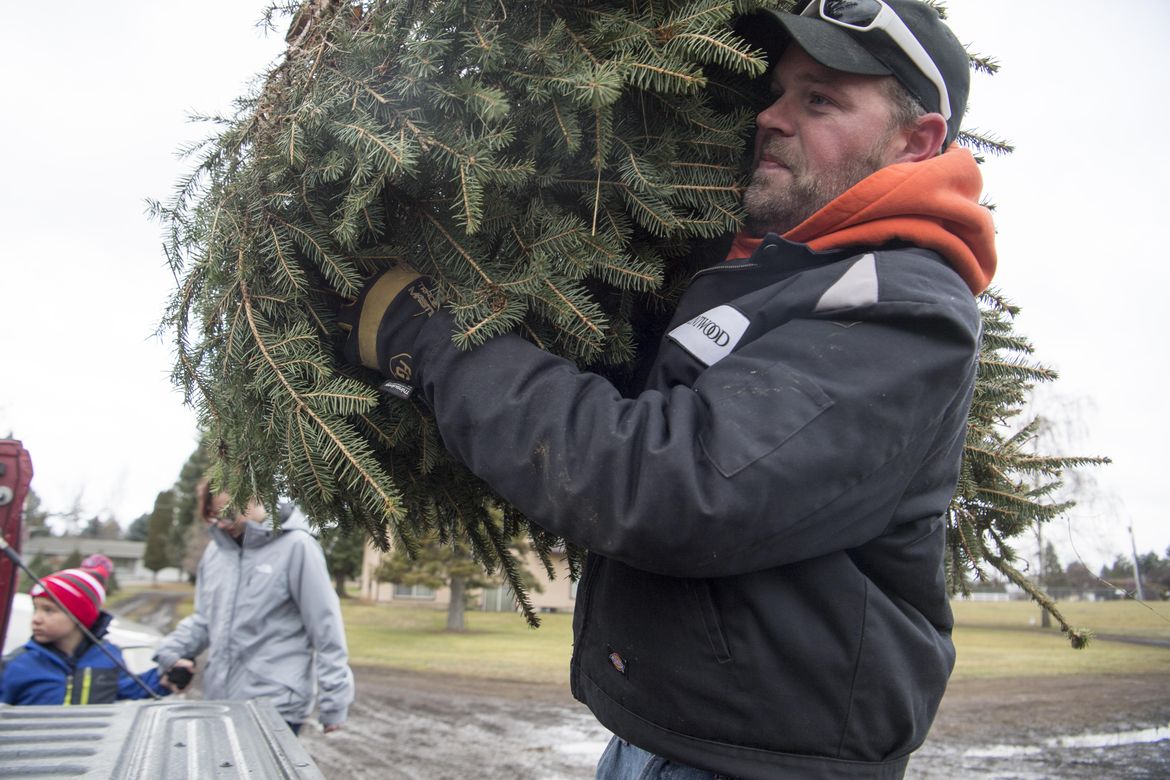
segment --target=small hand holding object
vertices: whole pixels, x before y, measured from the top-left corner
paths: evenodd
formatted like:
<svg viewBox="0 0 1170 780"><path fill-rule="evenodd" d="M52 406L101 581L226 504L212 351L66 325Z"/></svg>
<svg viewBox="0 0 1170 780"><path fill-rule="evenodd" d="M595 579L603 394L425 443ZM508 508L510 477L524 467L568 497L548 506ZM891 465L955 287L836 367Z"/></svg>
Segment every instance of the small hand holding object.
<svg viewBox="0 0 1170 780"><path fill-rule="evenodd" d="M195 670L195 665L193 660L188 658L181 658L171 667L166 672L162 677L162 681L164 685L174 692L181 692L190 684Z"/></svg>

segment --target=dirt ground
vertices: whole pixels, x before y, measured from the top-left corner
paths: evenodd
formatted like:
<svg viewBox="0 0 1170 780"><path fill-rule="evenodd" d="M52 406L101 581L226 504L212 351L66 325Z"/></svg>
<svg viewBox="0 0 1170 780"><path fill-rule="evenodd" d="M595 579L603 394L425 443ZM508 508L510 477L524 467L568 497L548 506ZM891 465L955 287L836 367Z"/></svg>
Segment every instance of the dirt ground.
<svg viewBox="0 0 1170 780"><path fill-rule="evenodd" d="M301 732L302 741L325 776L331 780L588 780L610 735L584 706L573 700L566 686L447 677L356 666L357 696L344 729L327 735L312 721ZM1170 675L1084 675L1076 677L1043 677L959 681L951 683L926 744L912 757L906 777L910 780L1111 780L1115 778L1170 778ZM142 622L158 623L162 631L174 617L175 599L164 597L120 605Z"/></svg>
<svg viewBox="0 0 1170 780"><path fill-rule="evenodd" d="M510 780L587 780L609 735L583 706L573 701L566 687L454 679L369 668L355 668L358 696L344 730L325 735L313 724L307 724L301 739L326 777L349 780L464 780L468 778L506 778ZM1035 780L1043 778L1170 778L1170 678L1162 676L1095 676L955 682L949 689L926 745L912 758L906 778L929 780L980 778Z"/></svg>

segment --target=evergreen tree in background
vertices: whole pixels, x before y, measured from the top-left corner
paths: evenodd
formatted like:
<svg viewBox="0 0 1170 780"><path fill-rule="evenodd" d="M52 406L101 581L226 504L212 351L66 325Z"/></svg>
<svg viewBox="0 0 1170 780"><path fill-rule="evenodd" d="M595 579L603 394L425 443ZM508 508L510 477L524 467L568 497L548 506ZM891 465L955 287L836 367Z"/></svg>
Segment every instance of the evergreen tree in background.
<svg viewBox="0 0 1170 780"><path fill-rule="evenodd" d="M168 203L152 205L167 230L167 254L180 282L163 322L176 341L176 377L205 427L213 481L241 503L253 496L274 507L278 495L292 496L315 522L412 556L433 542L463 550L487 573L503 571L531 622L535 622L510 542L525 532L547 568L554 539L516 513L446 453L422 406L378 397L378 376L338 363L335 312L373 276L403 261L435 279L457 322L453 341L468 348L510 330L624 386L629 371L689 275L704 240L735 231L754 115L763 105L764 58L729 31L732 17L762 6L788 7L787 2L650 2L346 1L278 2L267 21L283 11L291 18L285 54L206 143L189 151L199 162ZM1099 461L1025 453L1034 423L1006 432L1033 383L1053 380L1052 372L1026 362L1032 346L1011 331L1014 309L993 293L983 297L986 333L961 482L949 515L949 584L959 592L986 564L1026 587L1049 610L1055 606L1014 567L1010 541L1069 508L1051 497L1065 469ZM964 131L958 140L980 153L1009 149L992 137ZM994 71L994 61L973 56L973 68ZM1078 645L1084 638L1061 621Z"/></svg>
<svg viewBox="0 0 1170 780"><path fill-rule="evenodd" d="M143 514L133 520L126 529L123 538L128 541L136 541L143 542L147 539L148 533L150 514Z"/></svg>
<svg viewBox="0 0 1170 780"><path fill-rule="evenodd" d="M398 550L385 557L375 573L376 580L411 586L421 585L434 590L447 586L451 591L447 614L446 631L461 632L466 629L465 616L467 601L471 591L485 587L491 583L484 575L483 570L462 542L444 543L436 536L424 539L413 555Z"/></svg>
<svg viewBox="0 0 1170 780"><path fill-rule="evenodd" d="M1103 587L1105 584L1082 562L1078 560L1071 563L1066 567L1065 578L1069 587L1081 591L1087 591Z"/></svg>
<svg viewBox="0 0 1170 780"><path fill-rule="evenodd" d="M30 487L26 495L23 510L23 521L24 532L28 538L45 537L52 535L52 530L48 523L51 514L44 507L40 496Z"/></svg>
<svg viewBox="0 0 1170 780"><path fill-rule="evenodd" d="M143 565L153 573L155 582L157 583L157 572L173 564L171 553L168 543L175 520L175 497L172 489L158 493L150 518L146 543L143 555Z"/></svg>
<svg viewBox="0 0 1170 780"><path fill-rule="evenodd" d="M122 531L121 527L115 518L111 517L104 520L98 516L93 516L86 522L79 535L86 538L113 540L120 538L122 535Z"/></svg>
<svg viewBox="0 0 1170 780"><path fill-rule="evenodd" d="M53 573L56 569L48 559L41 552L37 552L28 562L28 569L38 578L42 578ZM34 583L32 579L23 569L19 569L17 592L26 593L30 590ZM77 560L80 562L80 555Z"/></svg>
<svg viewBox="0 0 1170 780"><path fill-rule="evenodd" d="M319 540L325 556L327 569L334 580L335 590L339 598L349 598L345 588L347 581L360 576L366 543L366 536L362 533L346 532L337 526L320 528Z"/></svg>
<svg viewBox="0 0 1170 780"><path fill-rule="evenodd" d="M1040 584L1047 589L1067 587L1070 580L1061 564L1055 547L1051 541L1047 541L1044 545L1041 560L1041 569L1039 575Z"/></svg>
<svg viewBox="0 0 1170 780"><path fill-rule="evenodd" d="M107 599L121 591L121 587L116 568L111 571L106 581L105 590Z"/></svg>
<svg viewBox="0 0 1170 780"><path fill-rule="evenodd" d="M188 526L196 519L197 503L197 487L207 471L210 461L206 446L201 442L184 463L174 486L176 514L176 523L184 527Z"/></svg>
<svg viewBox="0 0 1170 780"><path fill-rule="evenodd" d="M1140 573L1144 591L1150 597L1162 599L1170 598L1170 548L1167 548L1165 559L1159 557L1156 552L1150 551L1137 557L1137 568ZM1136 588L1135 560L1131 555L1118 554L1112 563L1101 567L1099 575L1093 577L1097 585L1125 591L1131 599Z"/></svg>
<svg viewBox="0 0 1170 780"><path fill-rule="evenodd" d="M191 535L189 530L196 519L197 505L197 486L206 473L210 460L205 446L200 443L181 468L180 473L173 487L175 502L175 520L167 540L167 545L172 565L189 574L194 574L194 568L186 569L187 550ZM201 522L199 532L205 532Z"/></svg>
<svg viewBox="0 0 1170 780"><path fill-rule="evenodd" d="M446 587L450 590L446 627L448 632L461 632L466 630L465 612L474 591L501 584L499 578L487 576L465 543L459 540L444 540L435 533L424 539L417 549L410 553L398 549L384 557L374 574L377 581L410 586L420 585L435 590ZM517 601L527 600L527 593L533 590L539 591L541 586L524 566L519 564L518 575L525 589L517 594ZM527 547L522 540L514 544L513 551L517 560L522 560Z"/></svg>

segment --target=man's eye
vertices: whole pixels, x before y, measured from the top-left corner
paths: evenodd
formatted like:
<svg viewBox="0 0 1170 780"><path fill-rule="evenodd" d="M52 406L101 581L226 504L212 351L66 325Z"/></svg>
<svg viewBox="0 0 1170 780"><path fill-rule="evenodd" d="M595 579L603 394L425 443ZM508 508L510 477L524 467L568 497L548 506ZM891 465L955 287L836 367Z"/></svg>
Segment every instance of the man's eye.
<svg viewBox="0 0 1170 780"><path fill-rule="evenodd" d="M814 93L810 93L809 98L809 102L814 105L827 105L831 102L827 98L822 95Z"/></svg>

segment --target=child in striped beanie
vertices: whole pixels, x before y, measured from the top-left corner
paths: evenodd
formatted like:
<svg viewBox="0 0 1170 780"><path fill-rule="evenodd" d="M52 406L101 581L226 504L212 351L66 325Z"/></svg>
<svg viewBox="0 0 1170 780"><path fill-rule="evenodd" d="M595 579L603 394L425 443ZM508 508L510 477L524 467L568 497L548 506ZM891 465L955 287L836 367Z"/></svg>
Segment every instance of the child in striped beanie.
<svg viewBox="0 0 1170 780"><path fill-rule="evenodd" d="M157 668L140 675L145 688L121 668L122 652L116 645L103 639L112 617L101 609L105 599L105 573L100 570L75 568L59 571L43 578L30 591L34 608L31 640L4 658L0 670L0 701L10 704L95 704L167 694L169 690L160 679ZM84 626L101 645L93 643L77 624Z"/></svg>
<svg viewBox="0 0 1170 780"><path fill-rule="evenodd" d="M34 606L33 632L35 637L38 632L37 615L41 615L43 605L51 603L55 611L61 610L51 597L50 593L88 629L96 622L105 600L105 576L98 571L79 568L61 570L43 578L40 583L34 585L30 591ZM41 621L41 630L44 635L52 637L49 641L57 642L64 641L74 648L83 636L82 632L65 614L60 621ZM57 633L65 634L58 638Z"/></svg>

